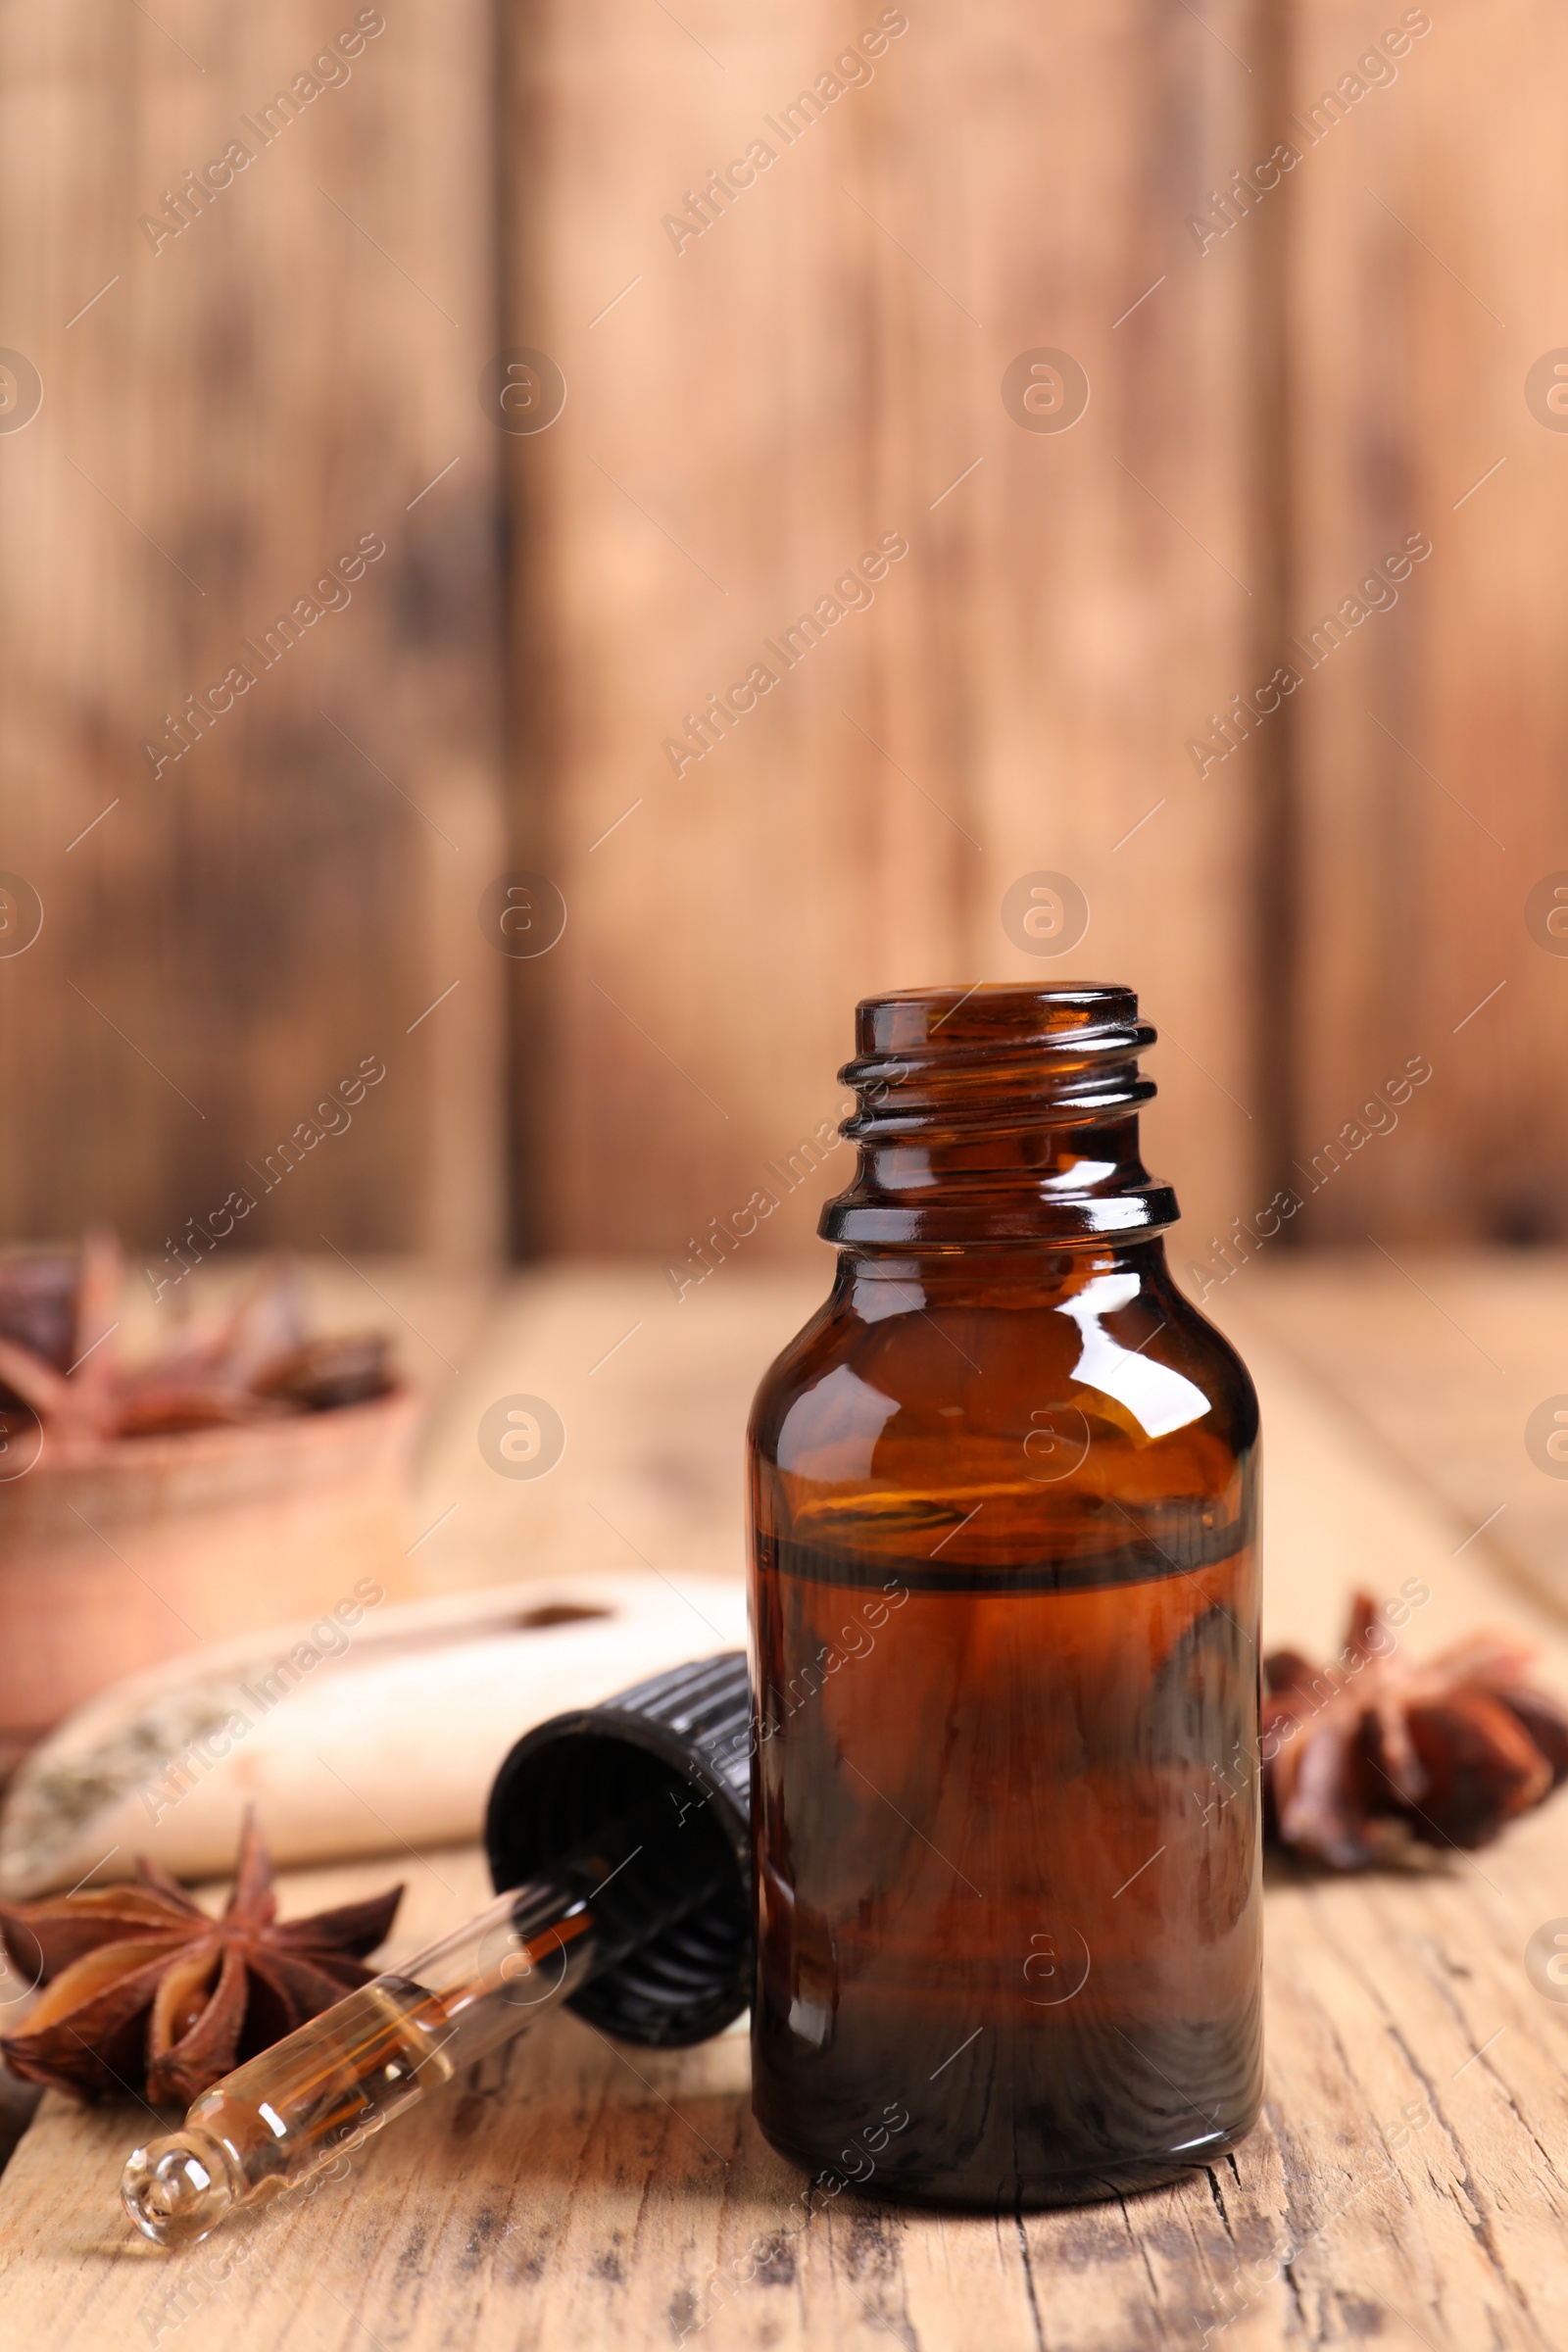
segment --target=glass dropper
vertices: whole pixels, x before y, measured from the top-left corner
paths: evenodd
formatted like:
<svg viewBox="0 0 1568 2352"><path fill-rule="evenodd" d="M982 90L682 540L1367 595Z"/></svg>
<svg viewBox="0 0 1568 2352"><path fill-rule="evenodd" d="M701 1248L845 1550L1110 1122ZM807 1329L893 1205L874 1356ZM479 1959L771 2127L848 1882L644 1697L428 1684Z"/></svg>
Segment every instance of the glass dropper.
<svg viewBox="0 0 1568 2352"><path fill-rule="evenodd" d="M181 2129L132 2151L121 2182L122 2203L136 2228L160 2245L176 2249L203 2239L228 2216L293 2189L498 2045L522 2032L630 1951L709 1900L725 1865L688 1838L673 1846L670 1809L652 1805L621 1821L547 1874L502 1895L463 1927L424 1948L399 1972L383 1974L213 2085L191 2105Z"/></svg>

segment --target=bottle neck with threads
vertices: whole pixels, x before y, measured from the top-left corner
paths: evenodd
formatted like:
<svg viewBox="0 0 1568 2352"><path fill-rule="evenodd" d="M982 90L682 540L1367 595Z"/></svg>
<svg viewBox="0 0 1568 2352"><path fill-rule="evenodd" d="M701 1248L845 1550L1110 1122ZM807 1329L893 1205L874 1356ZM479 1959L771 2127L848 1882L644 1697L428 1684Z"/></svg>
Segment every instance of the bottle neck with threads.
<svg viewBox="0 0 1568 2352"><path fill-rule="evenodd" d="M913 990L863 1001L857 1009L857 1056L840 1074L858 1100L841 1132L858 1149L855 1181L824 1207L819 1231L842 1250L842 1270L871 1277L912 1260L927 1287L986 1274L1016 1278L1044 1254L1068 1283L1097 1263L1163 1259L1159 1237L1179 1216L1172 1188L1150 1177L1139 1152L1138 1112L1156 1090L1138 1065L1156 1033L1139 1017L1135 992L1117 985L986 985Z"/></svg>

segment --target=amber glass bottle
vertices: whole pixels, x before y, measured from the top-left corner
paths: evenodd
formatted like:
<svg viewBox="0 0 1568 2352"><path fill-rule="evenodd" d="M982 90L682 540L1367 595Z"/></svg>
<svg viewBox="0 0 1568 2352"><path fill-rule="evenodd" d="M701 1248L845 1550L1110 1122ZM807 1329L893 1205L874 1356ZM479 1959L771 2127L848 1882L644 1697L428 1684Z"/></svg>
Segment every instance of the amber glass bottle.
<svg viewBox="0 0 1568 2352"><path fill-rule="evenodd" d="M753 2022L755 2106L763 2131L784 2154L883 2196L1004 2209L1087 2200L1165 2180L1230 2147L1255 2120L1261 2092L1255 1394L1232 1348L1173 1287L1159 1237L1178 1209L1139 1159L1137 1107L1154 1092L1136 1059L1154 1040L1127 988L1083 985L903 991L858 1006L854 1185L824 1209L821 1230L841 1252L832 1297L762 1380L750 1430L758 1746L753 1785L759 1965Z"/></svg>

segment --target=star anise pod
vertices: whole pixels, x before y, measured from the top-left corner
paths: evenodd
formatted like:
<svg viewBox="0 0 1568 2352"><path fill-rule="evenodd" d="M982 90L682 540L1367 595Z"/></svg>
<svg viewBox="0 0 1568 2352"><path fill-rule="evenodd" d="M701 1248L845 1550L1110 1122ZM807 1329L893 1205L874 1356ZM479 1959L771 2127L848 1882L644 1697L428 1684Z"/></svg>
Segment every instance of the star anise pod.
<svg viewBox="0 0 1568 2352"><path fill-rule="evenodd" d="M1261 1737L1266 1825L1280 1843L1340 1870L1363 1868L1408 1838L1436 1847L1475 1848L1492 1841L1512 1819L1542 1802L1568 1775L1568 1708L1527 1681L1536 1653L1530 1645L1500 1632L1481 1631L1421 1663L1406 1661L1373 1599L1354 1595L1341 1657L1319 1669L1296 1651L1279 1651L1265 1659Z"/></svg>
<svg viewBox="0 0 1568 2352"><path fill-rule="evenodd" d="M133 2092L157 2103L187 2104L239 2062L261 2051L371 1978L360 1961L386 1937L403 1890L401 1885L378 1897L277 1925L271 1868L254 1814L247 1808L232 1894L220 1919L200 1910L175 1881L145 1859L137 1860L137 1882L0 1909L0 1936L19 1970L44 1986L22 2031L0 2037L0 2050L17 2075L95 2100Z"/></svg>
<svg viewBox="0 0 1568 2352"><path fill-rule="evenodd" d="M115 1439L164 1436L225 1426L245 1426L351 1404L384 1394L396 1385L384 1339L372 1334L306 1342L298 1277L286 1263L269 1268L249 1295L228 1305L187 1317L155 1356L134 1365L122 1364L118 1350L124 1264L113 1235L88 1233L78 1259L0 1253L0 1412L24 1408L40 1424L56 1453L82 1460Z"/></svg>
<svg viewBox="0 0 1568 2352"><path fill-rule="evenodd" d="M260 1373L254 1384L257 1395L283 1399L315 1412L339 1408L384 1395L394 1386L388 1341L380 1333L316 1339Z"/></svg>

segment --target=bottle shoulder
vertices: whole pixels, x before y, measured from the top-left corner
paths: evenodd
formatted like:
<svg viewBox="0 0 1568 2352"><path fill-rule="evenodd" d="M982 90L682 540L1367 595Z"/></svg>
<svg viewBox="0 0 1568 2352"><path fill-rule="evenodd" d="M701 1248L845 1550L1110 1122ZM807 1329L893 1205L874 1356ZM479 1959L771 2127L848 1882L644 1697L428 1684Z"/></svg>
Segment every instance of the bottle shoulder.
<svg viewBox="0 0 1568 2352"><path fill-rule="evenodd" d="M761 1379L753 1409L750 1442L761 1460L809 1476L841 1477L852 1457L868 1473L890 1446L948 1442L948 1451L987 1439L1021 1446L1058 1411L1081 1413L1092 1431L1131 1442L1140 1451L1207 1456L1210 1481L1226 1482L1236 1461L1250 1459L1258 1439L1258 1405L1252 1382L1235 1346L1179 1291L1162 1264L1153 1269L1118 1270L1065 1287L998 1284L966 1294L949 1286L843 1280Z"/></svg>

